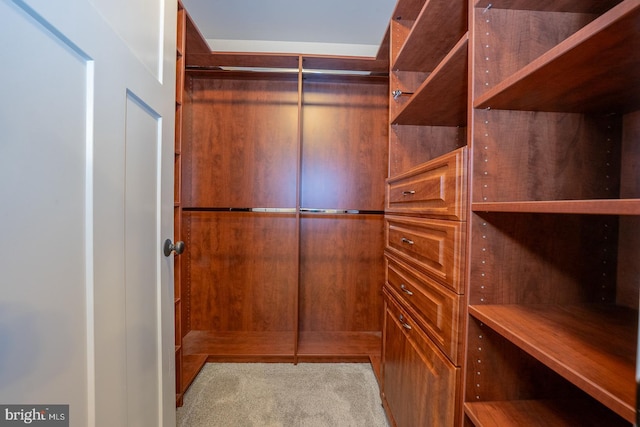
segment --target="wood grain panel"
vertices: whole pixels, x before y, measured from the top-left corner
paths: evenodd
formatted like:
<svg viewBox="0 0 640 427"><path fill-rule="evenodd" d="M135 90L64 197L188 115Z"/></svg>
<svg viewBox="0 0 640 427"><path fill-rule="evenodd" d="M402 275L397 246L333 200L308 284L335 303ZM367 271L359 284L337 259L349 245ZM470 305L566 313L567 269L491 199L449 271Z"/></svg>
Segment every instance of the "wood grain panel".
<svg viewBox="0 0 640 427"><path fill-rule="evenodd" d="M474 215L472 246L470 304L568 304L614 302L616 283L616 257L618 233L618 218L613 216L533 214L493 214Z"/></svg>
<svg viewBox="0 0 640 427"><path fill-rule="evenodd" d="M585 396L573 386L519 348L503 338L483 323L471 316L468 327L467 362L465 389L465 402L503 401L535 399L573 399Z"/></svg>
<svg viewBox="0 0 640 427"><path fill-rule="evenodd" d="M639 290L638 281L640 274L640 265L637 261L637 257L640 252L640 209L636 209L636 216L620 218L620 234L617 279L618 280L616 298L618 304L638 309L638 294ZM623 122L623 128L621 178L621 197L640 199L640 111L625 115Z"/></svg>
<svg viewBox="0 0 640 427"><path fill-rule="evenodd" d="M466 128L460 127L422 126L394 125L390 129L389 148L389 177L394 177L413 168L463 146L466 144Z"/></svg>
<svg viewBox="0 0 640 427"><path fill-rule="evenodd" d="M188 116L190 131L184 155L187 161L185 182L190 184L183 193L185 207L296 207L296 192L298 109L297 81L274 81L191 78L191 112Z"/></svg>
<svg viewBox="0 0 640 427"><path fill-rule="evenodd" d="M491 88L526 65L543 54L597 17L593 14L492 9L484 13L476 9L474 24L477 37L474 47L475 55L474 59L476 71L474 75L475 85L475 98L481 96L486 90Z"/></svg>
<svg viewBox="0 0 640 427"><path fill-rule="evenodd" d="M231 331L295 331L295 302L297 282L297 239L295 214L276 214L221 212L184 212L190 218L190 230L186 244L188 253L190 294L190 330Z"/></svg>
<svg viewBox="0 0 640 427"><path fill-rule="evenodd" d="M474 131L475 154L474 159L474 201L483 202L538 200L595 199L618 198L620 185L620 156L621 120L619 116L599 117L578 114L485 110L476 110L476 125Z"/></svg>
<svg viewBox="0 0 640 427"><path fill-rule="evenodd" d="M300 331L380 331L382 327L382 303L381 290L384 282L383 233L383 217L379 215L303 215L301 222L300 306Z"/></svg>
<svg viewBox="0 0 640 427"><path fill-rule="evenodd" d="M302 141L301 206L308 208L328 208L378 210L384 210L384 181L386 177L388 132L387 119L387 84L369 84L305 81L303 89L302 128Z"/></svg>

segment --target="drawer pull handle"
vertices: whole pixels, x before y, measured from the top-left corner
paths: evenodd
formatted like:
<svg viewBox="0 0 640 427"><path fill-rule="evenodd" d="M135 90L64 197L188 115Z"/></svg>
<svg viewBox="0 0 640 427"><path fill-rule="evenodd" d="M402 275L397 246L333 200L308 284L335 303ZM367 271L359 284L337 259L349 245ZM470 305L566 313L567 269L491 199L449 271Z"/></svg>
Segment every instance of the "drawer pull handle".
<svg viewBox="0 0 640 427"><path fill-rule="evenodd" d="M403 191L402 194L403 196L414 195L416 193L415 190L411 190L409 191Z"/></svg>
<svg viewBox="0 0 640 427"><path fill-rule="evenodd" d="M413 245L414 243L414 241L404 237L401 239L402 243L406 243L410 245Z"/></svg>
<svg viewBox="0 0 640 427"><path fill-rule="evenodd" d="M401 284L400 287L403 292L410 296L413 295L413 292L406 288L407 287L403 284Z"/></svg>
<svg viewBox="0 0 640 427"><path fill-rule="evenodd" d="M405 329L410 330L413 328L408 324L405 321L403 315L399 315L399 320L401 324Z"/></svg>

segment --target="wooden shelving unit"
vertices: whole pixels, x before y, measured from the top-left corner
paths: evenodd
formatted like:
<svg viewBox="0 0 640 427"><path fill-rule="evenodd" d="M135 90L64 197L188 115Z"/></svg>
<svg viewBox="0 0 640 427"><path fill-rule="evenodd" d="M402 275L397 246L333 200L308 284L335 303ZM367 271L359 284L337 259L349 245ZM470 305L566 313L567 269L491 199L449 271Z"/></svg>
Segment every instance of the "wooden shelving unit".
<svg viewBox="0 0 640 427"><path fill-rule="evenodd" d="M386 313L383 341L382 374L382 398L389 419L394 426L452 426L461 423L461 368L463 357L462 339L466 314L465 293L466 244L468 201L468 164L467 139L469 44L467 1L429 0L399 0L390 23L391 41L389 135L389 171L387 180L385 265L387 270L384 289Z"/></svg>
<svg viewBox="0 0 640 427"><path fill-rule="evenodd" d="M468 69L467 54L468 37L466 33L443 60L425 80L411 97L409 102L405 104L391 121L393 125L466 126L467 104L467 73Z"/></svg>
<svg viewBox="0 0 640 427"><path fill-rule="evenodd" d="M476 53L470 67L473 90L472 186L468 324L464 408L466 425L534 426L545 420L546 425L598 425L629 426L636 421L636 354L638 335L638 271L632 258L640 249L640 199L637 171L640 94L638 49L640 45L640 1L573 1L477 1L470 14L475 26L469 42Z"/></svg>
<svg viewBox="0 0 640 427"><path fill-rule="evenodd" d="M183 5L178 1L177 26L176 79L175 145L174 153L174 242L179 241L181 237L182 210L181 201L181 171L182 161L181 154L183 126L183 115L185 72L185 58L186 28L187 16ZM176 405L181 407L183 401L184 383L183 370L184 366L182 342L183 330L182 324L181 275L181 263L179 258L174 258L174 276L175 350L176 390Z"/></svg>
<svg viewBox="0 0 640 427"><path fill-rule="evenodd" d="M181 1L178 1L176 59L176 97L174 167L174 242L182 241L184 238L182 226L183 222L183 194L182 175L184 158L183 157L183 141L186 130L184 126L187 100L185 88L186 82L186 51L207 49L203 40L192 35L197 30ZM185 304L185 291L184 281L185 265L183 257L174 255L174 276L175 348L176 372L176 406L182 406L184 393L191 383L205 362L205 359L186 354L184 347L184 338L188 330L186 324L187 316Z"/></svg>

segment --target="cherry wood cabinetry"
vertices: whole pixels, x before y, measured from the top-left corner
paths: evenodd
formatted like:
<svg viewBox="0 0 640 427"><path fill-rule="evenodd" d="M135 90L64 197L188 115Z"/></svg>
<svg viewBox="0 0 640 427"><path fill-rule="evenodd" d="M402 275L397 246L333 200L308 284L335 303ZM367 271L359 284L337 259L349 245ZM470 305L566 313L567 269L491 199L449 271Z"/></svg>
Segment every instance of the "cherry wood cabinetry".
<svg viewBox="0 0 640 427"><path fill-rule="evenodd" d="M179 225L187 249L181 257L180 275L182 376L184 391L204 361L371 361L379 375L383 316L382 285L384 281L384 204L388 132L388 84L386 55L370 59L338 57L256 54L220 54L201 49L197 29L187 30L183 98L179 179L181 199ZM349 71L371 71L369 75L356 74ZM189 39L197 49L189 51Z"/></svg>
<svg viewBox="0 0 640 427"><path fill-rule="evenodd" d="M466 130L468 102L468 52L469 46L467 0L399 0L390 23L390 96L389 176L386 181L385 252L386 281L384 288L386 313L383 337L382 400L392 425L400 427L427 426L452 426L461 424L462 369L464 358L463 340L466 316L466 272L468 200L468 155Z"/></svg>
<svg viewBox="0 0 640 427"><path fill-rule="evenodd" d="M392 296L387 295L385 327L384 386L387 407L391 409L389 419L396 426L429 426L454 425L456 401L451 398L451 390L459 388L460 370L454 367L450 362L423 333L410 315L403 311Z"/></svg>
<svg viewBox="0 0 640 427"><path fill-rule="evenodd" d="M554 426L631 425L636 421L636 356L638 313L638 252L640 248L640 186L638 178L640 108L640 1L573 1L472 1L472 47L473 187L471 223L468 325L464 404L465 424L479 426L538 426L541 419Z"/></svg>

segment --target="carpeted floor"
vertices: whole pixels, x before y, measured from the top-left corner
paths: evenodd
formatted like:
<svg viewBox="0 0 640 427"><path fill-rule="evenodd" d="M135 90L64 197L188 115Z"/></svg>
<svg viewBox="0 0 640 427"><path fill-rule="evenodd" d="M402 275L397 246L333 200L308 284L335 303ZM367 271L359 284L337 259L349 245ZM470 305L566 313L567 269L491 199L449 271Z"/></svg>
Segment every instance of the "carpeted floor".
<svg viewBox="0 0 640 427"><path fill-rule="evenodd" d="M376 427L388 427L387 421L380 401L378 385L370 365L359 363L302 363L297 365L276 363L208 363L202 370L184 397L184 406L177 409L178 427Z"/></svg>

